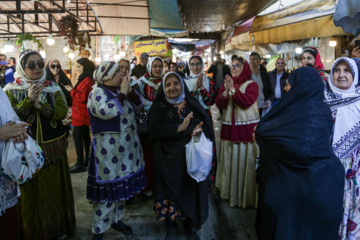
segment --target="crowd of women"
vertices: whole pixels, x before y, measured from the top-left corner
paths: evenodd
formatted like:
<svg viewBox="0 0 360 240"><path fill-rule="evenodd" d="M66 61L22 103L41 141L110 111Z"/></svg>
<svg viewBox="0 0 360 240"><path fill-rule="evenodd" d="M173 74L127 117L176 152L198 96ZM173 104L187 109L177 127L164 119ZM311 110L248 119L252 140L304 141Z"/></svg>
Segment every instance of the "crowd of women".
<svg viewBox="0 0 360 240"><path fill-rule="evenodd" d="M168 73L164 75L164 61L159 57L153 57L146 63L146 73L138 79L130 78L130 62L126 59L102 62L97 66L85 56L76 61L77 80L73 85L62 70L59 59L50 59L46 67L44 60L37 51L27 50L21 52L16 66L15 81L0 89L0 97L3 104L0 114L0 147L2 152L6 141L22 142L29 136L37 141L45 156L44 166L34 178L20 185L0 175L0 229L5 239L62 239L75 232L75 212L70 173L83 172L88 166L87 193L86 197L93 206L93 240L102 240L107 229L112 228L126 235L133 234L132 228L120 219L126 202L142 191L154 197L155 219L164 220L167 231L165 239L172 240L178 238L177 221L181 218L187 239L200 239L197 232L208 217L208 189L219 188L221 198L228 199L231 207L258 207L256 227L259 239L357 239L360 235L359 163L360 159L360 111L359 60L343 57L334 62L330 75L326 74L317 48L307 48L303 54L303 66L289 75L286 95L261 119L258 106L259 87L253 78L249 63L242 57L233 58L230 68L232 76L226 75L222 85L218 90L213 80L204 73L204 62L200 56L192 56L189 60L189 75L178 74L175 63L168 63ZM198 182L187 173L185 146L194 136L203 134L214 143L211 170L206 180ZM214 131L210 107L215 103L222 113L222 125L219 146L220 152L216 154ZM77 157L77 163L69 169L66 151L71 124ZM258 171L254 169L259 155ZM14 123L15 118L23 123Z"/></svg>

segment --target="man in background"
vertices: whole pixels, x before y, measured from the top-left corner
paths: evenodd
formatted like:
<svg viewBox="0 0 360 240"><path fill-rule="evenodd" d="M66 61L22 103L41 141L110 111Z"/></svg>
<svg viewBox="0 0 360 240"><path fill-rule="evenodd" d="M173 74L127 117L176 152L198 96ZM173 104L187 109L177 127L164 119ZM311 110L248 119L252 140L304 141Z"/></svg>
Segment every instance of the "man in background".
<svg viewBox="0 0 360 240"><path fill-rule="evenodd" d="M210 67L208 71L208 73L213 73L213 79L215 80L216 86L218 89L224 84L224 80L226 75L231 75L229 66L225 64L221 58L221 56L220 54L216 54L216 60Z"/></svg>
<svg viewBox="0 0 360 240"><path fill-rule="evenodd" d="M136 65L132 70L131 76L133 77L134 75L136 78L136 80L143 76L146 72L147 70L146 66L149 58L149 54L145 52L143 52L140 56L140 64Z"/></svg>
<svg viewBox="0 0 360 240"><path fill-rule="evenodd" d="M286 80L288 79L288 75L289 75L285 70L285 68L286 64L284 59L279 57L276 61L275 65L276 67L273 71L269 72L270 79L272 88L274 92L275 96L275 99L273 104L276 104L286 92L284 88L286 85Z"/></svg>

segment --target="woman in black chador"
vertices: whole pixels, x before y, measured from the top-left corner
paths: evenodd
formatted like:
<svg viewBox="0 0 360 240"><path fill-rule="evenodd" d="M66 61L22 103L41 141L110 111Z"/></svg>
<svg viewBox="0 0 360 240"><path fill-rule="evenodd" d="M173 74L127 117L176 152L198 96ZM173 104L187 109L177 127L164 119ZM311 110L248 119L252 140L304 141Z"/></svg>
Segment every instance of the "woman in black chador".
<svg viewBox="0 0 360 240"><path fill-rule="evenodd" d="M257 127L255 135L260 148L260 166L258 172L259 178L258 213L256 225L258 240L334 240L338 238L339 225L342 218L342 210L344 179L344 168L330 148L330 138L333 124L330 110L324 101L324 87L321 79L315 68L303 67L296 70L290 75L288 80L291 86L290 90L269 113L262 118Z"/></svg>
<svg viewBox="0 0 360 240"><path fill-rule="evenodd" d="M200 239L196 232L206 220L208 216L208 190L209 178L198 183L190 177L187 171L185 152L185 145L191 140L192 136L204 132L206 137L214 141L214 136L212 127L209 116L202 106L189 92L182 78L176 72L169 72L164 77L155 100L150 110L149 121L149 132L152 140L154 173L154 194L156 217L160 220L165 220L167 228L167 235L165 239L169 240L173 240L177 239L177 231L176 218L184 218L184 223L185 233L189 239Z"/></svg>

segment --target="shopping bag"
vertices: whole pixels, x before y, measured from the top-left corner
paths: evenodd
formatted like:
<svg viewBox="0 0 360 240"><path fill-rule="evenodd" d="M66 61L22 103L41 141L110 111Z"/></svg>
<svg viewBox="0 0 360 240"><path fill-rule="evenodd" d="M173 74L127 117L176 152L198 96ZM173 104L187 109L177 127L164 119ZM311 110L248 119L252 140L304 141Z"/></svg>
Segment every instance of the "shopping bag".
<svg viewBox="0 0 360 240"><path fill-rule="evenodd" d="M199 141L195 141L195 137L192 137L190 142L186 146L186 155L187 171L190 176L198 182L203 181L207 178L212 166L213 152L213 142L205 137L204 133L202 133Z"/></svg>
<svg viewBox="0 0 360 240"><path fill-rule="evenodd" d="M11 139L7 140L4 146L2 154L1 165L1 169L4 175L9 178L13 181L22 184L31 179L42 167L44 163L44 155L41 149L36 141L29 136L23 143L14 143Z"/></svg>

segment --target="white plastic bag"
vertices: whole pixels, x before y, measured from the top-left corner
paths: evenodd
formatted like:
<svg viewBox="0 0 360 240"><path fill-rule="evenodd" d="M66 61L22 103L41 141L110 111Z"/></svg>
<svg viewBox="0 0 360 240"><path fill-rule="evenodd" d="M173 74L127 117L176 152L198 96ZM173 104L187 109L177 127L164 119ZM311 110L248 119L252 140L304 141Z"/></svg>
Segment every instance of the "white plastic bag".
<svg viewBox="0 0 360 240"><path fill-rule="evenodd" d="M207 178L212 166L213 150L213 142L205 137L204 133L202 133L199 142L195 142L195 137L192 137L191 141L186 145L186 154L187 170L189 175L198 182L203 181Z"/></svg>
<svg viewBox="0 0 360 240"><path fill-rule="evenodd" d="M20 184L24 183L32 178L42 167L44 163L44 156L42 151L37 142L29 136L23 143L13 143L12 139L7 140L3 149L1 163L1 169L4 175L9 178L13 181Z"/></svg>

